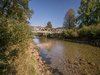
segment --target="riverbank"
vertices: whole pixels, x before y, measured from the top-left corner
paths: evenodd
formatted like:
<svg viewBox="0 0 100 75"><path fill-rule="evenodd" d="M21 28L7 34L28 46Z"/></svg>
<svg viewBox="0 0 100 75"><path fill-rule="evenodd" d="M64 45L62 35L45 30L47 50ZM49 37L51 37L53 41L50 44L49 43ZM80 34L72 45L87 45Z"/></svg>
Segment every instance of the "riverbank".
<svg viewBox="0 0 100 75"><path fill-rule="evenodd" d="M47 37L43 36L39 36L42 38L55 39L57 39L71 42L79 43L88 44L93 46L100 47L100 39L87 39L75 38L63 38L61 34L49 34ZM55 36L56 35L58 36Z"/></svg>
<svg viewBox="0 0 100 75"><path fill-rule="evenodd" d="M80 39L63 39L63 40L72 42L79 43L88 44L93 46L100 47L100 40L91 40L93 39L90 40L86 39L88 40Z"/></svg>
<svg viewBox="0 0 100 75"><path fill-rule="evenodd" d="M43 35L41 34L42 35L39 34L40 37L53 38L54 40L54 38L63 40L67 40L68 41L81 43L90 44L91 45L100 47L100 24L96 25L86 26L84 26L81 28L66 29L61 33L56 33Z"/></svg>
<svg viewBox="0 0 100 75"><path fill-rule="evenodd" d="M100 47L100 40L90 40L78 39L63 39L63 40L72 42L79 43L88 44L93 46Z"/></svg>
<svg viewBox="0 0 100 75"><path fill-rule="evenodd" d="M48 63L44 60L40 54L39 49L39 47L35 46L37 45L31 44L30 49L32 55L34 66L32 67L34 67L37 74L33 74L36 75L62 75L62 73L55 69L54 69L48 65Z"/></svg>
<svg viewBox="0 0 100 75"><path fill-rule="evenodd" d="M50 67L44 63L46 62L44 61L43 61L39 54L38 49L34 44L31 44L30 48L29 49L31 52L31 57L34 59L32 59L34 64L33 67L34 67L37 74L33 74L36 75L53 75L51 71L52 71Z"/></svg>

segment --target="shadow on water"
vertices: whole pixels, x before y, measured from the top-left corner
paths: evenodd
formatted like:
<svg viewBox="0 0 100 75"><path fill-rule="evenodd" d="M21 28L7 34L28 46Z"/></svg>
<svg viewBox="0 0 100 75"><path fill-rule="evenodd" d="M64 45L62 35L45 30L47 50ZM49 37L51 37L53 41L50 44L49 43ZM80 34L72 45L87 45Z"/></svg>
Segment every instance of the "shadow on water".
<svg viewBox="0 0 100 75"><path fill-rule="evenodd" d="M62 75L64 74L57 69L53 69L53 71L54 75Z"/></svg>
<svg viewBox="0 0 100 75"><path fill-rule="evenodd" d="M51 63L51 59L52 58L48 57L48 54L41 52L40 53L41 58L42 56L42 60L43 60L48 64L53 64Z"/></svg>
<svg viewBox="0 0 100 75"><path fill-rule="evenodd" d="M40 53L41 58L42 56L42 60L46 61L44 62L50 65L51 64L52 64L51 59L52 58L48 57L48 54L41 52ZM63 73L58 70L60 69L54 68L56 69L52 68L51 68L54 75L63 75Z"/></svg>

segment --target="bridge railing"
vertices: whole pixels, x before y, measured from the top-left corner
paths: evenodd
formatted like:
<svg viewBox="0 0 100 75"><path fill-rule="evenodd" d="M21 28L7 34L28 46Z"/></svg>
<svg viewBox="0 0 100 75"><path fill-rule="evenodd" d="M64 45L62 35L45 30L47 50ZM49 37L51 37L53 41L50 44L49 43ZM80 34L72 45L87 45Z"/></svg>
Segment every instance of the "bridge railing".
<svg viewBox="0 0 100 75"><path fill-rule="evenodd" d="M41 27L34 27L32 31L32 32L37 33L62 33L64 29L51 28Z"/></svg>

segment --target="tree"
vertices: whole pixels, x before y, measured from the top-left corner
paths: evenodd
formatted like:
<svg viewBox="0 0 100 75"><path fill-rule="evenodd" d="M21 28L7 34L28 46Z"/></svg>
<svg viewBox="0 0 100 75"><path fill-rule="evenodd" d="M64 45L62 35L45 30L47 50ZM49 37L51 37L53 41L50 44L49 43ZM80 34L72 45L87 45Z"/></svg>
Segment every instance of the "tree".
<svg viewBox="0 0 100 75"><path fill-rule="evenodd" d="M48 22L46 27L48 28L52 28L52 25L50 21Z"/></svg>
<svg viewBox="0 0 100 75"><path fill-rule="evenodd" d="M66 28L74 28L75 26L75 13L73 9L69 9L66 14L65 14L63 27Z"/></svg>
<svg viewBox="0 0 100 75"><path fill-rule="evenodd" d="M91 17L93 22L97 24L100 23L100 0L97 0L95 2L94 8L92 12L92 15L91 16L93 16ZM92 17L93 17L93 18Z"/></svg>
<svg viewBox="0 0 100 75"><path fill-rule="evenodd" d="M81 3L78 11L79 15L77 19L77 23L78 21L79 25L83 26L81 25L90 25L100 22L100 13L99 15L100 11L100 0L81 0Z"/></svg>
<svg viewBox="0 0 100 75"><path fill-rule="evenodd" d="M29 0L0 0L0 16L5 16L6 18L10 18L8 17L21 21L22 22L23 21L27 21L27 19L31 17L31 15L32 11L29 9L28 4Z"/></svg>
<svg viewBox="0 0 100 75"><path fill-rule="evenodd" d="M0 0L0 32L3 34L0 34L0 38L1 36L0 41L1 43L0 44L0 48L3 48L1 46L4 46L4 44L7 45L7 43L12 42L11 40L9 40L8 36L9 38L9 34L11 38L11 35L16 34L17 30L14 32L10 34L10 32L8 35L8 31L9 33L12 29L13 31L15 26L16 28L20 26L16 26L19 24L19 25L24 24L19 28L24 27L22 28L26 27L26 31L28 28L27 19L29 19L31 15L31 11L28 6L28 4L29 0ZM21 34L18 35L22 35L21 31L18 32ZM14 38L13 38L14 40L17 36ZM16 40L15 40L14 41L18 41ZM10 25L10 29L9 27ZM19 38L20 40L20 37Z"/></svg>
<svg viewBox="0 0 100 75"><path fill-rule="evenodd" d="M26 52L31 41L29 40L32 40L31 30L30 29L27 22L31 15L31 11L28 6L28 4L29 0L0 0L0 75L26 75L24 74L30 75L32 74L29 74L28 69L23 69L26 67L24 66L29 67L28 63L29 63L31 62L26 62L26 60L32 61L31 60L30 56L27 55L29 55L28 52ZM33 66L32 69L29 70L33 70ZM22 61L24 62L19 62ZM20 64L21 66L18 65ZM5 70L7 71L4 71Z"/></svg>

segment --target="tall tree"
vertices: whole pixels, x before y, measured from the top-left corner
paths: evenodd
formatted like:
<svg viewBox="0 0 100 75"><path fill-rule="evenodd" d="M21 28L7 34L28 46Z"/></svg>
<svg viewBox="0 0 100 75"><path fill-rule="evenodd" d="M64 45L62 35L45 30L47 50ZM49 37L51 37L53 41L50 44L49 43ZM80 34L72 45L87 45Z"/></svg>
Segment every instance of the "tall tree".
<svg viewBox="0 0 100 75"><path fill-rule="evenodd" d="M48 28L52 28L52 25L50 21L48 22L46 27Z"/></svg>
<svg viewBox="0 0 100 75"><path fill-rule="evenodd" d="M78 11L79 15L77 19L77 20L80 26L81 25L90 25L95 23L100 22L100 13L99 15L100 11L100 0L81 0L81 3Z"/></svg>
<svg viewBox="0 0 100 75"><path fill-rule="evenodd" d="M93 22L97 24L100 23L100 0L96 0L95 3L94 7L92 11L92 13L93 19L92 17Z"/></svg>
<svg viewBox="0 0 100 75"><path fill-rule="evenodd" d="M65 14L63 27L66 28L74 28L75 26L75 13L73 9L69 9L66 14Z"/></svg>

